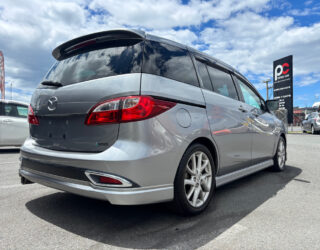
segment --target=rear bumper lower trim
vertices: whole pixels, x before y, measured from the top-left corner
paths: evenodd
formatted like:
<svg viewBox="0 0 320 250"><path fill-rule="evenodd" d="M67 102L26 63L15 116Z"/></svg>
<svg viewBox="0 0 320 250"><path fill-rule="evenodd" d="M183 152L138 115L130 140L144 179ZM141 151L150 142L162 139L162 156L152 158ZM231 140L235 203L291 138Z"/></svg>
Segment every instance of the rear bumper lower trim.
<svg viewBox="0 0 320 250"><path fill-rule="evenodd" d="M104 200L108 200L111 204L120 205L135 205L146 204L169 201L173 199L173 185L165 185L148 187L138 188L101 188L97 189L92 186L69 182L66 179L65 181L51 177L36 174L26 170L20 169L19 171L20 175L26 178L31 181L53 188L61 190L83 196Z"/></svg>

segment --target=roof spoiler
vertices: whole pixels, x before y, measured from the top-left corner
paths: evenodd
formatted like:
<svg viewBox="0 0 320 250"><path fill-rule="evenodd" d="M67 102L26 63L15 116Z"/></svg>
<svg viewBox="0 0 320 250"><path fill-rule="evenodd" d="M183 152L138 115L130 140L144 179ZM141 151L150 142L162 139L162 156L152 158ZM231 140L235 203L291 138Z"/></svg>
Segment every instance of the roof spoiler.
<svg viewBox="0 0 320 250"><path fill-rule="evenodd" d="M92 44L113 41L121 39L141 39L141 40L145 39L145 32L139 30L127 29L118 29L114 30L105 31L94 33L76 38L62 44L55 48L52 53L53 57L58 60L62 60L72 55L74 51L78 49Z"/></svg>

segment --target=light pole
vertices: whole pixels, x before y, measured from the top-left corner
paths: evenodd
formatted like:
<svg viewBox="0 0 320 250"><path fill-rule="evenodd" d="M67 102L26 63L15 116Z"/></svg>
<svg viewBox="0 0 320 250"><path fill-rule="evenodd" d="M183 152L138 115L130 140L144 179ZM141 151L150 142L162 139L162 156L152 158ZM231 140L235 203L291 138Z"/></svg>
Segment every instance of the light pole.
<svg viewBox="0 0 320 250"><path fill-rule="evenodd" d="M269 98L269 89L270 89L274 88L271 86L270 88L268 85L270 81L271 83L271 79L267 79L262 82L266 84L266 100L270 99Z"/></svg>
<svg viewBox="0 0 320 250"><path fill-rule="evenodd" d="M11 92L11 101L12 99L12 89L13 81L10 82Z"/></svg>

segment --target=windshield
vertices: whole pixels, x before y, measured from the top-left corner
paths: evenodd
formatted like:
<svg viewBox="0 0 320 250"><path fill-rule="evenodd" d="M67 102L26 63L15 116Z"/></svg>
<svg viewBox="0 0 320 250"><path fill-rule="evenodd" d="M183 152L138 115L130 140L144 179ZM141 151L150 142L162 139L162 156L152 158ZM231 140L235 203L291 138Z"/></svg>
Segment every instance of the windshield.
<svg viewBox="0 0 320 250"><path fill-rule="evenodd" d="M71 84L90 80L105 77L130 73L141 73L142 53L142 43L140 39L140 42L124 46L104 48L90 51L76 55L55 63L42 81L50 81L60 83L64 86Z"/></svg>

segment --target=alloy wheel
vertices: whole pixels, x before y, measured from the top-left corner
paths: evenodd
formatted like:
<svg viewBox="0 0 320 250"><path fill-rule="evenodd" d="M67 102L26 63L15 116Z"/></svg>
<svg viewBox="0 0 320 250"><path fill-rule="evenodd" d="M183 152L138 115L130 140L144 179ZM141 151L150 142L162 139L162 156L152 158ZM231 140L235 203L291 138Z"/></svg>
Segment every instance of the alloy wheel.
<svg viewBox="0 0 320 250"><path fill-rule="evenodd" d="M282 169L283 168L285 163L286 153L285 144L283 140L280 140L279 142L277 155L278 157L278 164L280 169Z"/></svg>
<svg viewBox="0 0 320 250"><path fill-rule="evenodd" d="M198 151L193 153L189 159L187 163L184 181L185 194L188 201L193 207L200 207L205 203L209 196L212 187L212 170L209 158L204 152Z"/></svg>

